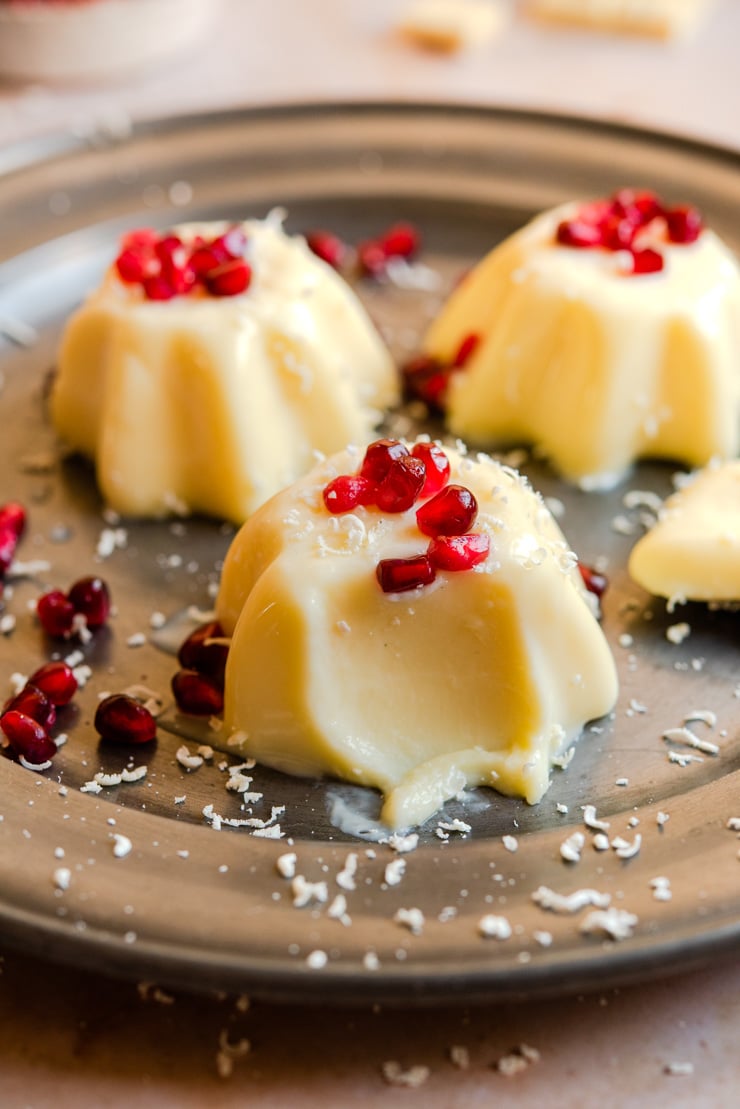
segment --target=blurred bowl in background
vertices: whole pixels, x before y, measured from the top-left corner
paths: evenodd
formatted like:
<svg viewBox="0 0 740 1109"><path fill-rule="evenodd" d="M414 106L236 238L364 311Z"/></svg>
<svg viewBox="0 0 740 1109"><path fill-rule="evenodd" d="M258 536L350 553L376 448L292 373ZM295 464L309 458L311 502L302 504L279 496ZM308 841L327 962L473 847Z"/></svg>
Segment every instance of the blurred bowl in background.
<svg viewBox="0 0 740 1109"><path fill-rule="evenodd" d="M195 44L212 23L220 7L220 0L0 0L0 77L26 81L81 83L109 80L175 57Z"/></svg>

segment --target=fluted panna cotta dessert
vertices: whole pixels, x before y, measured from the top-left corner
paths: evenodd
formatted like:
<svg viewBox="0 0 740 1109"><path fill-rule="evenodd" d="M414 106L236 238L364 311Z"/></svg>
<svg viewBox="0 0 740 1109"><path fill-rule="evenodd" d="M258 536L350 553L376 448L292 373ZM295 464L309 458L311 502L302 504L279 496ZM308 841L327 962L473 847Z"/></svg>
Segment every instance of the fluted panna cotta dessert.
<svg viewBox="0 0 740 1109"><path fill-rule="evenodd" d="M302 238L287 236L277 215L240 224L183 225L162 236L150 231L131 233L100 286L68 321L62 340L51 402L52 421L66 445L94 459L98 485L107 504L124 515L145 517L201 512L241 523L255 508L311 467L315 452L332 453L352 441L367 443L381 410L397 400L397 377L390 355L358 299L341 277L310 251Z"/></svg>
<svg viewBox="0 0 740 1109"><path fill-rule="evenodd" d="M410 365L409 386L425 398L442 403L451 432L484 447L533 444L565 478L586 488L608 488L622 479L635 459L658 456L699 467L715 456L734 457L740 447L740 270L731 252L691 207L667 208L654 194L622 190L610 199L582 205L571 203L543 213L488 254L455 290L424 338L426 358Z"/></svg>
<svg viewBox="0 0 740 1109"><path fill-rule="evenodd" d="M740 460L721 464L711 464L696 474L664 503L656 523L635 545L629 558L629 572L633 579L647 591L677 603L683 601L740 602Z"/></svg>
<svg viewBox="0 0 740 1109"><path fill-rule="evenodd" d="M237 534L226 557L217 605L217 618L231 641L226 670L224 733L230 747L284 772L306 776L326 775L377 788L385 795L381 820L396 829L420 824L467 786L486 785L536 804L548 788L552 759L579 734L585 722L611 711L618 688L612 656L594 613L575 557L541 497L515 472L482 455L477 462L422 440L410 448L396 440L379 440L363 452L351 449L332 457L264 505Z"/></svg>

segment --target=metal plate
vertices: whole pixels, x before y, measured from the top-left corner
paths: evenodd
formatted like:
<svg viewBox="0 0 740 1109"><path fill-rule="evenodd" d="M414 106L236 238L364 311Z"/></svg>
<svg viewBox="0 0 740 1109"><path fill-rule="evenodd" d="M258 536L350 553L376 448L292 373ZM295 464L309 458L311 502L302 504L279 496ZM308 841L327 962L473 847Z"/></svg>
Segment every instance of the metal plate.
<svg viewBox="0 0 740 1109"><path fill-rule="evenodd" d="M124 766L127 755L100 748L91 723L98 695L139 681L167 694L174 659L151 643L129 648L128 637L149 630L151 612L173 615L192 603L206 608L230 534L216 522L197 519L180 524L127 522L128 542L99 565L94 554L104 520L90 469L79 461L58 462L51 472L38 472L39 459L53 443L43 399L63 319L102 273L122 228L151 223L163 228L186 218L246 217L285 204L291 231L326 225L356 242L400 218L412 218L425 233L425 261L449 281L534 212L575 195L600 195L633 182L700 205L715 228L737 248L740 186L737 158L730 153L643 132L533 114L427 106L353 105L243 112L146 124L122 142L103 136L7 150L1 157L0 315L8 332L19 321L36 329L39 339L26 349L0 339L3 376L0 499L19 498L30 507L30 528L18 557L51 561L52 567L16 584L5 605L18 624L0 643L3 682L14 671L28 672L51 652L28 608L43 587L99 570L110 583L118 614L84 651L94 675L61 722L70 735L51 771L39 776L0 758L0 933L5 942L84 966L196 988L243 989L274 998L406 1002L534 996L630 980L707 962L740 947L740 886L736 838L725 822L740 811L740 717L737 615L692 606L672 616L628 582L625 558L640 528L639 511L622 506L627 489L670 490L672 466L644 465L614 493L597 497L566 488L541 464L524 465L536 485L565 504L564 530L585 562L607 556L611 585L604 604L604 626L619 663L622 691L615 717L583 736L568 771L555 773L551 790L537 808L481 790L444 811L472 823L472 835L439 840L430 821L399 885L386 887L383 874L392 850L359 841L335 828L327 814L344 787L256 771L266 804L285 804L282 822L306 878L327 880L331 894L349 850L359 852L356 889L347 893L350 927L328 917L325 909L296 909L274 862L288 845L205 825L202 807L243 816L215 764L187 775L173 755L183 739L162 728L155 750L133 753L149 767L146 780L91 796L78 790L97 770ZM633 937L618 944L580 935L577 917L549 915L533 904L531 894L542 884L560 892L594 886L640 918ZM360 290L400 356L412 348L440 297L385 286ZM587 844L577 865L563 863L558 846L583 825L581 807L589 802L610 822L610 835L643 836L641 853L627 862ZM661 733L699 707L718 714L712 733L722 752L682 768L669 762ZM514 934L506 941L480 939L477 923L489 911L507 916ZM397 908L420 907L427 923L418 937L392 921ZM113 857L111 833L127 834L134 847L126 859ZM665 630L679 620L690 624L690 635L679 644L668 642ZM649 882L668 876L673 899L656 902ZM57 891L51 875L60 864L72 870L70 889ZM315 949L328 953L327 966L313 970L305 960ZM614 516L626 516L636 527L631 536L614 529ZM504 849L502 835L516 835L516 853ZM377 968L366 967L366 952L377 954ZM543 930L553 935L550 947L536 939Z"/></svg>

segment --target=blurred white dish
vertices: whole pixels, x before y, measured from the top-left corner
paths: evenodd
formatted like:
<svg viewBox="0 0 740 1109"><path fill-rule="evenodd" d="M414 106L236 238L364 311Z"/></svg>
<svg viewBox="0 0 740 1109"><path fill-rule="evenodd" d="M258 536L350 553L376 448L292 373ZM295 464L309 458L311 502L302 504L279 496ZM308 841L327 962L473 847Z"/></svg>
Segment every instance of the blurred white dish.
<svg viewBox="0 0 740 1109"><path fill-rule="evenodd" d="M0 0L0 76L23 80L74 82L106 79L173 57L193 44L211 22L219 6L219 0L55 0Z"/></svg>

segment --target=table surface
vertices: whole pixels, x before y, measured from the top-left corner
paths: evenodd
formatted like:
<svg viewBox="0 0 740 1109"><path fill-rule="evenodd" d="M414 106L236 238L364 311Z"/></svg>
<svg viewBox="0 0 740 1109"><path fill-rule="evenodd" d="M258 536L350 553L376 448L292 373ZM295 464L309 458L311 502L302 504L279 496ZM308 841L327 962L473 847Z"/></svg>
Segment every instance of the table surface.
<svg viewBox="0 0 740 1109"><path fill-rule="evenodd" d="M428 1109L516 1104L520 1106L618 1106L727 1107L737 1105L740 972L737 962L692 975L576 998L526 1004L402 1012L325 1011L252 1003L234 997L196 998L107 980L8 952L0 964L0 1101L4 1109L125 1106L135 1098L152 1109L206 1105L275 1107L423 1105ZM449 101L534 107L657 127L740 149L740 91L737 74L740 2L721 0L692 40L671 44L541 27L514 17L499 38L477 51L443 58L416 51L392 33L404 4L397 0L222 0L213 34L186 58L112 86L56 89L0 84L0 142L4 144L67 128L82 133L100 124L235 105L366 98ZM388 1089L381 1066L390 1060L429 1067L429 1077L418 1089ZM496 1069L496 1061L523 1042L537 1048L541 1060L509 1079ZM469 1067L454 1066L449 1053L453 1044L468 1049ZM692 1065L693 1073L669 1073L674 1063Z"/></svg>

